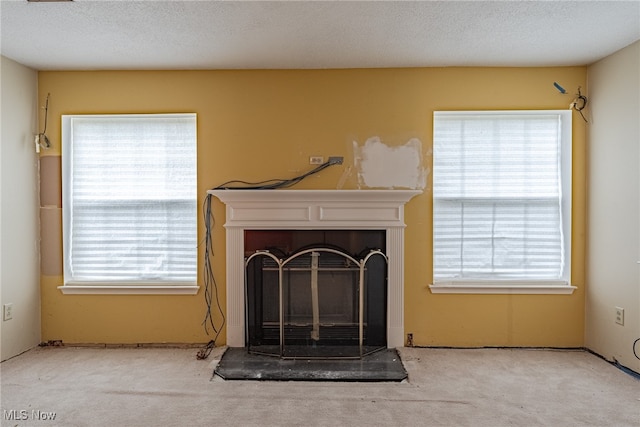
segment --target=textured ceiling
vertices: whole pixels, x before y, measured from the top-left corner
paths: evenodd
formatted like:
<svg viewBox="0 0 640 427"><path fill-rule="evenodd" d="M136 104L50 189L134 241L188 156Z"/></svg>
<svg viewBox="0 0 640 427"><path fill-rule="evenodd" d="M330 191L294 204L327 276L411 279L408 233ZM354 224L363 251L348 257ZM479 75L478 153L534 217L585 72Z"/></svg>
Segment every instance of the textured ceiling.
<svg viewBox="0 0 640 427"><path fill-rule="evenodd" d="M561 66L590 64L640 39L640 1L449 1L367 2L329 1L300 2L284 1L129 1L83 0L61 3L0 0L1 54L30 67L41 70L127 69L283 69L455 66Z"/></svg>

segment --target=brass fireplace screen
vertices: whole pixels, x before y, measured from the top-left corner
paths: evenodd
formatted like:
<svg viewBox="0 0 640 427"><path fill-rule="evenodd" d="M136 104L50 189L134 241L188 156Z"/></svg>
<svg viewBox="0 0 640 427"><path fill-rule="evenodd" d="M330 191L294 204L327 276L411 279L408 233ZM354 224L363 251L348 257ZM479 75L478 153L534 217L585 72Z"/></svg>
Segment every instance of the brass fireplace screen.
<svg viewBox="0 0 640 427"><path fill-rule="evenodd" d="M354 256L337 247L312 247L300 249L292 254L277 254L267 250L259 250L246 258L245 266L246 334L246 347L250 353L277 356L287 359L314 359L359 358L386 347L387 279L387 256L376 248Z"/></svg>

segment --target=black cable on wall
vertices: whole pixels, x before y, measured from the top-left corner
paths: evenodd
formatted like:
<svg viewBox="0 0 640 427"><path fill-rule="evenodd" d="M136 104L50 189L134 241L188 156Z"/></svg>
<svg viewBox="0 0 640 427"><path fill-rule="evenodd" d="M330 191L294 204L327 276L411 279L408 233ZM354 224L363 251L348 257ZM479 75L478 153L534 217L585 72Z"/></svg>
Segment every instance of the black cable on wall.
<svg viewBox="0 0 640 427"><path fill-rule="evenodd" d="M203 206L203 214L205 227L204 275L205 290L204 294L206 306L205 316L202 323L208 336L211 329L215 335L197 354L197 359L207 359L214 347L217 340L226 322L226 318L220 302L218 288L213 271L211 259L214 255L212 233L215 221L211 207L212 195L207 193ZM240 180L234 180L228 181L214 188L221 190L231 189L238 190L263 190L285 188L291 187L309 176L317 173L333 165L342 163L342 159L331 158L330 160L303 174L289 179L272 179L253 183ZM212 311L214 305L221 318L221 325L216 325Z"/></svg>

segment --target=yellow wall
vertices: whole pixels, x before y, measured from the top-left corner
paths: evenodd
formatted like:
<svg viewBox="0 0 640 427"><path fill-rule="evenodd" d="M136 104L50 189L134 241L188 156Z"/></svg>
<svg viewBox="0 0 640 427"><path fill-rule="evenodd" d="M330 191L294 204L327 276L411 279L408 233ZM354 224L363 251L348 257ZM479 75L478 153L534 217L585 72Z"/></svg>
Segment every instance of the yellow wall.
<svg viewBox="0 0 640 427"><path fill-rule="evenodd" d="M292 177L309 170L308 156L344 156L346 162L308 178L295 188L335 189L345 169L353 164L353 141L361 143L376 135L389 145L402 145L412 138L421 140L426 167L430 169L433 110L496 109L567 109L573 97L559 94L551 84L556 80L572 93L586 84L586 67L555 68L451 68L347 70L39 72L39 96L42 106L47 93L51 94L48 132L54 147L43 155L60 156L60 115L78 113L129 113L194 112L198 114L198 192L201 204L208 189L233 178L250 181ZM405 331L413 333L415 345L472 346L583 346L584 321L585 173L585 126L578 114L574 112L573 284L580 288L571 296L497 295L434 295L427 290L431 279L431 177L427 177L427 189L406 206ZM205 309L202 289L197 296L113 296L63 295L55 288L62 283L61 274L42 276L42 340L61 339L66 342L146 343L151 342L208 342L201 323ZM215 252L214 267L224 305L225 260L224 251L223 206L216 201ZM346 181L343 188L358 188L354 173Z"/></svg>

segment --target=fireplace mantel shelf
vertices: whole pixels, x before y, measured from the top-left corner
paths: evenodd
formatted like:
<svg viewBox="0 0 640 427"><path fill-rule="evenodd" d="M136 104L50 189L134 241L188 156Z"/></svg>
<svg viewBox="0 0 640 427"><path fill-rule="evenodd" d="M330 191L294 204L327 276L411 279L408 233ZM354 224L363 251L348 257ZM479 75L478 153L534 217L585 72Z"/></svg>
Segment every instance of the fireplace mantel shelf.
<svg viewBox="0 0 640 427"><path fill-rule="evenodd" d="M227 255L226 272L227 294L227 345L234 347L245 347L244 237L245 230L289 229L362 230L380 229L386 231L386 253L388 260L387 342L389 347L400 347L404 345L404 205L415 196L423 192L418 190L238 190L225 189L207 191L226 205L226 251Z"/></svg>
<svg viewBox="0 0 640 427"><path fill-rule="evenodd" d="M226 227L241 227L246 228L259 227L263 229L324 228L386 228L390 226L404 226L403 219L404 204L422 192L417 190L212 190L207 191L227 205Z"/></svg>
<svg viewBox="0 0 640 427"><path fill-rule="evenodd" d="M384 200L391 201L407 201L417 194L421 194L422 190L382 189L373 189L365 190L351 189L341 190L319 189L296 190L290 189L258 190L224 189L214 189L207 192L214 195L222 200L279 200L283 201L300 200L331 201L347 200L378 201Z"/></svg>

